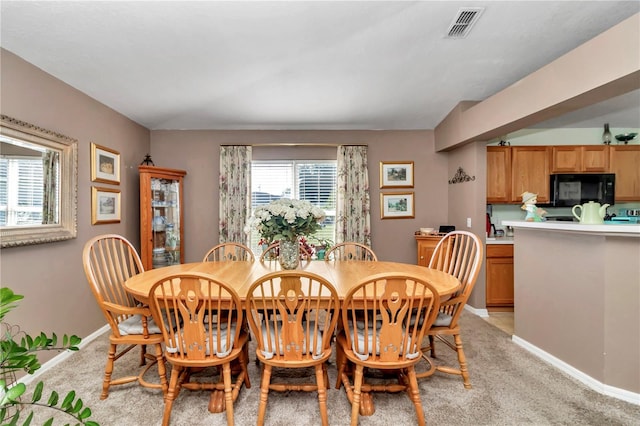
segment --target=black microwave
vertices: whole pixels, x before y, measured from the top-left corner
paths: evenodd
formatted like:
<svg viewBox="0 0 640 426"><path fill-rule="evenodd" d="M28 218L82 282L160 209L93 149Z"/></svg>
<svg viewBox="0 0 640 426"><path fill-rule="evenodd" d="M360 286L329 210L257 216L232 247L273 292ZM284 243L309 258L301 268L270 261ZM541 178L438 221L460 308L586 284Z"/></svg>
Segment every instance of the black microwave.
<svg viewBox="0 0 640 426"><path fill-rule="evenodd" d="M603 204L608 204L613 205L615 198L615 174L552 174L550 177L550 201L549 205L555 207L571 207L577 204L582 204L590 201L594 201Z"/></svg>

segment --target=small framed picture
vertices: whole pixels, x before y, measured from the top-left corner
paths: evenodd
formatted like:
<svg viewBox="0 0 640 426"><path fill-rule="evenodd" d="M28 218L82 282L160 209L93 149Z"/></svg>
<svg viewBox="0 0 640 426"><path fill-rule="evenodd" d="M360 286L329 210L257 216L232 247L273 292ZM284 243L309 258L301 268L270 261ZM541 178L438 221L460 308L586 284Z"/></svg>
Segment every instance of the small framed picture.
<svg viewBox="0 0 640 426"><path fill-rule="evenodd" d="M120 155L117 151L92 143L91 144L91 181L96 182L116 184L120 184Z"/></svg>
<svg viewBox="0 0 640 426"><path fill-rule="evenodd" d="M121 219L121 195L120 190L116 189L108 188L92 187L92 194L91 198L92 206L91 213L92 211L92 224L120 223Z"/></svg>
<svg viewBox="0 0 640 426"><path fill-rule="evenodd" d="M413 174L414 165L414 161L405 161L403 162L380 162L380 188L412 188L414 185L414 172Z"/></svg>
<svg viewBox="0 0 640 426"><path fill-rule="evenodd" d="M381 207L381 219L407 218L415 218L414 201L414 192L406 192L404 193L380 193Z"/></svg>

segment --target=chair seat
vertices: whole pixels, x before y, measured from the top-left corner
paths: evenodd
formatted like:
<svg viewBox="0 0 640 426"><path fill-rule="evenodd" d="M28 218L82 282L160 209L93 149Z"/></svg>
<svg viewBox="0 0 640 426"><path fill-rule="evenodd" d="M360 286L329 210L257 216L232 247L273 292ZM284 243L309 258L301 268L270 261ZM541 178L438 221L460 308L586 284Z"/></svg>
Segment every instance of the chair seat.
<svg viewBox="0 0 640 426"><path fill-rule="evenodd" d="M439 312L436 319L433 324L433 327L446 327L450 326L452 319L452 315L441 312Z"/></svg>
<svg viewBox="0 0 640 426"><path fill-rule="evenodd" d="M373 342L373 328L371 324L368 326L368 330L365 333L364 323L359 321L358 321L356 325L357 330L355 334L357 341L352 341L351 349L355 356L356 356L363 361L366 361L372 353L374 345ZM420 357L421 353L419 345L412 344L410 337L407 342L406 353L406 359L414 359ZM376 355L380 355L380 348L379 335L377 335L375 345ZM382 321L377 321L376 327L377 331L381 329L382 325ZM368 350L367 353L358 350L359 347L363 349L367 346ZM366 346L365 345L365 340L368 340ZM352 331L350 326L351 334L354 335ZM412 347L414 351L411 352ZM404 331L402 335L404 336Z"/></svg>
<svg viewBox="0 0 640 426"><path fill-rule="evenodd" d="M142 315L134 315L117 325L121 335L136 335L134 334L142 335L144 332L144 328L142 324ZM147 325L147 329L149 334L160 334L161 331L158 325L154 321L152 317L148 317Z"/></svg>
<svg viewBox="0 0 640 426"><path fill-rule="evenodd" d="M317 336L315 347L315 351L313 351L312 356L313 359L319 359L323 357L322 342L322 333L319 329ZM275 342L276 338L274 329L267 330L266 324L263 322L261 329L263 338L265 342ZM282 340L282 335L279 335L278 344L278 348L277 348L279 355L283 355L285 347ZM272 359L275 355L275 351L260 350L261 354L267 359ZM308 354L312 352L311 344L307 345L306 339L303 339L303 351ZM314 322L310 322L308 325L311 330L313 330L315 325ZM278 320L278 330L282 329L282 322ZM304 331L307 327L307 323L303 321L302 326ZM270 334L270 337L267 335Z"/></svg>
<svg viewBox="0 0 640 426"><path fill-rule="evenodd" d="M214 352L218 357L225 357L229 355L234 345L234 339L236 328L235 324L232 324L231 329L231 335L229 340L229 344L227 344L227 338L228 332L227 323L222 323L220 329L220 336L218 339L217 330L217 324L213 324L213 329L211 333L211 342L209 338L209 334L207 333L205 339L205 354L209 355ZM175 354L181 352L180 347L185 347L184 339L181 346L179 343L176 336L166 347L166 353ZM207 323L203 328L208 332L210 330ZM218 349L218 341L220 341L220 346Z"/></svg>

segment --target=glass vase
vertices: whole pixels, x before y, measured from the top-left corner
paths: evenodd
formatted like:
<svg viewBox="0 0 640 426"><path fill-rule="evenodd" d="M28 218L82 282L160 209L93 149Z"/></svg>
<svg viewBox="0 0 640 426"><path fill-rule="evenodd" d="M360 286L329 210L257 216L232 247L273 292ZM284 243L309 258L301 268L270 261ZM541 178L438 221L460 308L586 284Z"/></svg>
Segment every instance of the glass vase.
<svg viewBox="0 0 640 426"><path fill-rule="evenodd" d="M278 259L282 269L288 270L297 269L299 262L299 249L297 240L280 240L279 250L279 254Z"/></svg>

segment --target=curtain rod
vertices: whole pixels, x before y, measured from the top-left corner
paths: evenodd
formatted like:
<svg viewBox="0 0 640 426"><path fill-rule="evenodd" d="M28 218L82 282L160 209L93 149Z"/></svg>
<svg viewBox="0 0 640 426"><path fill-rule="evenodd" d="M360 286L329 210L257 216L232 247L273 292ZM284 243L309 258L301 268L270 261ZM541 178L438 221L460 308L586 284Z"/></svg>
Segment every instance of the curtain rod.
<svg viewBox="0 0 640 426"><path fill-rule="evenodd" d="M327 147L350 146L368 146L368 144L346 144L316 143L268 143L264 144L224 144L220 145L221 147L232 146L240 146L263 147L269 147L273 146L282 147L290 146L303 147Z"/></svg>

